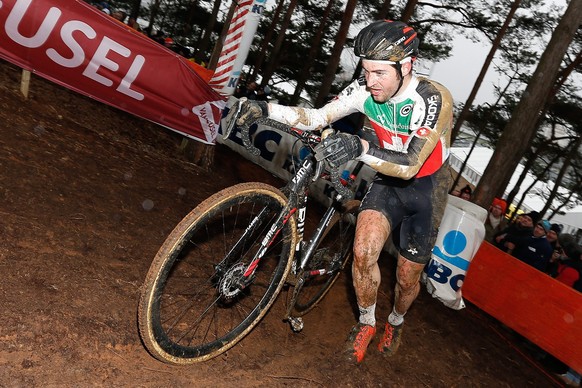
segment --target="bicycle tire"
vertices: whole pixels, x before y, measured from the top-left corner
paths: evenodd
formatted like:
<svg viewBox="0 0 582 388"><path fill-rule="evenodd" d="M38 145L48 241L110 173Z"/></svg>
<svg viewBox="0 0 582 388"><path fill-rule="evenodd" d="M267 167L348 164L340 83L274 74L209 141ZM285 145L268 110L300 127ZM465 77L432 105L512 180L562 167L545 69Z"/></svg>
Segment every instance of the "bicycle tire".
<svg viewBox="0 0 582 388"><path fill-rule="evenodd" d="M234 279L248 263L245 259L252 258L277 216L287 203L287 199L278 189L266 184L253 182L239 184L223 190L205 200L187 215L172 231L154 258L144 282L138 308L138 321L140 334L146 348L156 358L166 363L178 365L190 364L210 359L230 349L254 328L269 309L281 290L291 266L296 237L295 218L291 217L266 252L255 273L253 282L234 295L221 296L218 289L227 289ZM225 255L242 233L250 233L240 250L233 255ZM262 209L266 209L267 217L263 223L250 225L250 219ZM235 256L227 263L223 263L228 256ZM218 268L224 269L220 274Z"/></svg>
<svg viewBox="0 0 582 388"><path fill-rule="evenodd" d="M314 252L313 256L307 266L306 271L327 268L332 265L330 260L336 260L334 264L335 268L332 272L324 275L318 275L305 278L304 283L297 282L294 286L291 312L293 316L299 317L304 315L310 311L324 298L335 282L351 256L355 232L355 217L361 201L351 200L344 204L342 211L335 214L323 234L320 242Z"/></svg>

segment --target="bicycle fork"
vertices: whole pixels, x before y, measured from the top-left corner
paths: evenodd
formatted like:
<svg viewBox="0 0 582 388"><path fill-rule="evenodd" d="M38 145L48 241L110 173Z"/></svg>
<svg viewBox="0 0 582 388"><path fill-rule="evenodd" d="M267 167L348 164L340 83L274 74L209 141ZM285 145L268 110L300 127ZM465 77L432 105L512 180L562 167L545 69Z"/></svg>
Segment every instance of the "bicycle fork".
<svg viewBox="0 0 582 388"><path fill-rule="evenodd" d="M335 214L336 210L333 205L327 209L309 242L304 247L302 243L302 233L296 248L294 263L294 274L298 275L291 300L287 307L286 317L284 320L288 321L291 327L294 332L300 332L304 326L302 317L295 317L290 314L296 302L298 295L302 288L305 281L308 277L323 275L334 270L329 268L325 268L308 271L305 270L328 225Z"/></svg>

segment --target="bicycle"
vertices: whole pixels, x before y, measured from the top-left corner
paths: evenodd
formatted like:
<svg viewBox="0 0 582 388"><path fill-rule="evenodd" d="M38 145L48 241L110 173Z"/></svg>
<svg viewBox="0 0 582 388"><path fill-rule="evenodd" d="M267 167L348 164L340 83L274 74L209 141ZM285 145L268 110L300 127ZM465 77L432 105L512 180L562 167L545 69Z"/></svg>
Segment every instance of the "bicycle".
<svg viewBox="0 0 582 388"><path fill-rule="evenodd" d="M314 149L323 138L311 132L299 130L266 118L258 121L290 134L298 139L311 151L284 188L280 190L270 185L256 182L238 184L216 193L202 202L184 218L169 235L157 253L148 271L140 297L138 312L139 332L146 348L158 360L171 364L184 365L208 360L225 352L245 337L267 313L285 284L293 288L291 299L287 306L285 318L296 332L303 329L302 317L320 302L330 289L351 256L355 226L355 215L360 202L353 199L352 180L362 164L357 166L348 182L342 180L338 169L330 169L329 177L336 192L308 242L303 236L308 199L308 186L319 177L326 176L324 163L315 160ZM240 101L233 106L227 117L228 126L223 136L228 137L240 110ZM241 131L242 142L250 152L257 155L259 151L251 143L248 126L242 126Z"/></svg>

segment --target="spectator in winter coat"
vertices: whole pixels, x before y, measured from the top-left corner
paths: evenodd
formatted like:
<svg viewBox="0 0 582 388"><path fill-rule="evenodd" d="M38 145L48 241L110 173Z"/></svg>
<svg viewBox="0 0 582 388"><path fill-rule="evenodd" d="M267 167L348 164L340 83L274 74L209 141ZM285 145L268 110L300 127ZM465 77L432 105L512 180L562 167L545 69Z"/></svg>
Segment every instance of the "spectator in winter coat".
<svg viewBox="0 0 582 388"><path fill-rule="evenodd" d="M561 232L562 228L563 227L559 224L553 223L555 224L551 224L551 226L550 230L547 234L547 238L554 250L555 250L560 247L559 240L559 236Z"/></svg>
<svg viewBox="0 0 582 388"><path fill-rule="evenodd" d="M499 233L507 227L507 223L504 216L506 211L507 203L503 199L495 198L489 210L487 218L484 224L485 226L485 240L493 243L493 238L495 234Z"/></svg>
<svg viewBox="0 0 582 388"><path fill-rule="evenodd" d="M559 241L564 248L559 248L563 253L557 262L556 271L550 275L566 285L573 288L577 291L582 293L582 248L575 242L575 238L570 235L561 235ZM569 386L580 386L581 379L581 375L571 368L553 356L548 355L544 361L550 370L554 371L563 382Z"/></svg>
<svg viewBox="0 0 582 388"><path fill-rule="evenodd" d="M507 239L526 238L530 236L533 230L533 225L537 223L539 219L539 213L534 211L526 214L518 215L513 223L509 225L503 230L494 235L493 242L494 245L505 252L511 254L512 251L507 243Z"/></svg>
<svg viewBox="0 0 582 388"><path fill-rule="evenodd" d="M513 256L531 266L543 272L545 271L553 252L552 247L546 237L547 232L549 231L551 226L550 222L546 220L542 220L536 224L531 235L525 238L519 238L510 236L506 243L511 251Z"/></svg>
<svg viewBox="0 0 582 388"><path fill-rule="evenodd" d="M575 289L580 292L582 292L582 248L581 248L576 244L567 247L564 250L565 255L562 255L559 260L556 272L554 277L559 281Z"/></svg>

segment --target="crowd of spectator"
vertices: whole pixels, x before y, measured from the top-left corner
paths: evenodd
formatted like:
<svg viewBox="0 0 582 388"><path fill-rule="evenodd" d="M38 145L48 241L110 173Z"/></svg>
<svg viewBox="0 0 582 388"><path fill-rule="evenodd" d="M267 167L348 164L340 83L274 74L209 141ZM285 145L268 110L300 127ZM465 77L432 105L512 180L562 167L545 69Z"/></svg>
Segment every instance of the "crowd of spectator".
<svg viewBox="0 0 582 388"><path fill-rule="evenodd" d="M505 216L507 205L504 200L496 198L489 209L488 217L485 223L486 235L485 239L500 249L510 254L519 260L545 273L560 282L582 293L582 249L573 235L562 234L562 226L541 218L539 213L534 211L525 214L517 215L511 223L507 223ZM559 360L544 351L539 350L540 358L543 363L560 377L565 384L572 386L580 386L581 375Z"/></svg>
<svg viewBox="0 0 582 388"><path fill-rule="evenodd" d="M571 288L582 293L582 248L577 242L575 237L569 234L562 234L563 226L541 218L539 212L534 211L527 213L517 214L510 223L506 217L508 210L506 200L495 198L490 207L484 224L485 228L485 240L519 260L544 273ZM543 350L536 348L537 357L543 364L559 376L566 385L573 386L580 386L581 380L581 375L571 368ZM461 189L452 191L451 194L467 200L471 200L472 192L471 186L467 185Z"/></svg>
<svg viewBox="0 0 582 388"><path fill-rule="evenodd" d="M234 97L240 98L245 97L250 100L269 101L269 96L271 91L268 85L263 87L258 85L255 81L251 81L247 83L245 79L241 78L236 88L234 93Z"/></svg>

